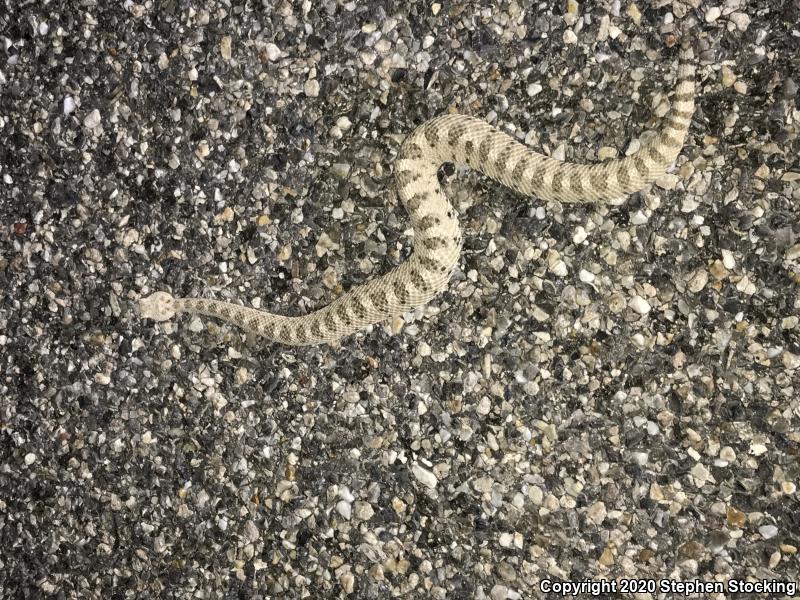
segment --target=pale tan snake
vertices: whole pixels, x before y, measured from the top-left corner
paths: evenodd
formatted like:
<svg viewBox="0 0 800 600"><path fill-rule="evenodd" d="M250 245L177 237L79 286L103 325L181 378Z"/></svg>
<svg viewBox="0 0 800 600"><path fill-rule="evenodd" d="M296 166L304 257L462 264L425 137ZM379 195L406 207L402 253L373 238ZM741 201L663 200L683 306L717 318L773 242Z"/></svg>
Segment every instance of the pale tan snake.
<svg viewBox="0 0 800 600"><path fill-rule="evenodd" d="M481 120L466 116L450 114L437 117L421 125L404 141L396 161L397 192L410 215L414 231L414 250L410 258L390 272L353 289L321 309L300 317L283 316L213 299L175 298L166 292L157 292L140 301L141 316L159 321L171 319L178 313L193 313L216 317L274 341L291 345L308 345L330 342L428 302L447 286L452 271L458 260L462 243L461 230L454 210L439 186L437 172L442 163L449 162L468 165L522 194L560 202L607 202L640 190L661 176L677 157L684 143L694 110L695 78L691 50L685 46L681 51L681 59L671 109L664 119L660 131L636 152L622 159L588 165L565 163L535 152Z"/></svg>

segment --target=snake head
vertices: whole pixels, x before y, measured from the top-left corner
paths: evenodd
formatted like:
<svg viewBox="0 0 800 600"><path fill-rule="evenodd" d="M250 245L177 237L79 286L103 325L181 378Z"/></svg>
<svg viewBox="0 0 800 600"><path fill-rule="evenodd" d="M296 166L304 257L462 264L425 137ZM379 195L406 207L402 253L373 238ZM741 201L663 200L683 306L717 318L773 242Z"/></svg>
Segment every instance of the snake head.
<svg viewBox="0 0 800 600"><path fill-rule="evenodd" d="M171 295L165 292L157 292L139 301L139 311L142 317L158 321L165 321L173 318L178 309L176 299Z"/></svg>

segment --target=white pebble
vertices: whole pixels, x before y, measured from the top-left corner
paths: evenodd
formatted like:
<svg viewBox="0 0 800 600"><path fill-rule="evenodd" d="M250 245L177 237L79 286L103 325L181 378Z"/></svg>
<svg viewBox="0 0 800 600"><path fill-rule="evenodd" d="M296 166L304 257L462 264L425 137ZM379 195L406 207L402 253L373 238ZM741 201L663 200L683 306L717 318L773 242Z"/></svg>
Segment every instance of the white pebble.
<svg viewBox="0 0 800 600"><path fill-rule="evenodd" d="M563 35L563 42L566 44L575 44L578 40L577 36L572 29L566 29Z"/></svg>
<svg viewBox="0 0 800 600"><path fill-rule="evenodd" d="M412 467L412 472L418 481L430 489L435 489L438 483L438 479L434 473L415 463Z"/></svg>
<svg viewBox="0 0 800 600"><path fill-rule="evenodd" d="M633 310L642 315L645 315L651 311L651 307L647 300L638 295L634 295L629 302L629 305Z"/></svg>
<svg viewBox="0 0 800 600"><path fill-rule="evenodd" d="M307 97L318 97L320 90L320 86L318 80L314 79L310 79L305 82L304 87L304 91Z"/></svg>
<svg viewBox="0 0 800 600"><path fill-rule="evenodd" d="M708 9L705 14L705 22L710 23L716 21L721 15L721 9L715 6Z"/></svg>
<svg viewBox="0 0 800 600"><path fill-rule="evenodd" d="M273 43L266 43L265 50L266 54L269 61L274 61L278 59L281 54L281 50Z"/></svg>
<svg viewBox="0 0 800 600"><path fill-rule="evenodd" d="M762 525L758 530L764 539L770 539L776 536L778 532L778 528L774 525Z"/></svg>
<svg viewBox="0 0 800 600"><path fill-rule="evenodd" d="M73 112L75 108L75 104L74 99L70 96L66 96L63 101L63 114L66 116Z"/></svg>
<svg viewBox="0 0 800 600"><path fill-rule="evenodd" d="M349 503L344 500L340 500L336 505L336 511L345 519L350 521L352 513L352 508L350 503Z"/></svg>
<svg viewBox="0 0 800 600"><path fill-rule="evenodd" d="M527 94L531 97L538 95L543 89L541 84L537 83L532 83L527 86Z"/></svg>
<svg viewBox="0 0 800 600"><path fill-rule="evenodd" d="M27 453L24 458L24 460L25 464L29 466L30 465L37 461L37 455L33 453Z"/></svg>
<svg viewBox="0 0 800 600"><path fill-rule="evenodd" d="M580 244L587 239L587 233L584 227L579 225L575 229L572 240L574 244Z"/></svg>
<svg viewBox="0 0 800 600"><path fill-rule="evenodd" d="M89 129L93 129L100 125L101 121L101 115L98 109L93 109L85 118L83 123L85 127Z"/></svg>
<svg viewBox="0 0 800 600"><path fill-rule="evenodd" d="M581 282L588 283L592 283L595 279L595 275L592 273L582 268L579 272L579 278Z"/></svg>
<svg viewBox="0 0 800 600"><path fill-rule="evenodd" d="M563 262L565 261L559 259L550 267L550 271L555 275L559 277L563 277L567 275L568 271L567 265Z"/></svg>

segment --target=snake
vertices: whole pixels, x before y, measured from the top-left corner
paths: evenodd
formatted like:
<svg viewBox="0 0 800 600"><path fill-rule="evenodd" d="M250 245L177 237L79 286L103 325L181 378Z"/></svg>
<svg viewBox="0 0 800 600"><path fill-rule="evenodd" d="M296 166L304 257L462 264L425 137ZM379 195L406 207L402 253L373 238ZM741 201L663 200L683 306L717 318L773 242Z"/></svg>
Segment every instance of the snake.
<svg viewBox="0 0 800 600"><path fill-rule="evenodd" d="M159 322L169 320L182 313L214 317L274 342L294 346L334 343L342 338L426 304L447 287L461 252L462 235L455 209L444 194L436 174L444 162L470 167L520 194L554 202L609 203L641 190L663 175L678 157L686 139L695 108L695 69L691 47L684 42L679 53L679 65L669 109L656 129L636 151L624 157L591 164L564 162L537 152L481 119L465 115L449 113L432 118L415 129L402 143L395 162L396 191L410 218L413 228L413 251L407 259L392 270L351 289L327 305L303 316L285 316L220 300L194 297L175 297L168 292L158 291L139 301L140 316Z"/></svg>

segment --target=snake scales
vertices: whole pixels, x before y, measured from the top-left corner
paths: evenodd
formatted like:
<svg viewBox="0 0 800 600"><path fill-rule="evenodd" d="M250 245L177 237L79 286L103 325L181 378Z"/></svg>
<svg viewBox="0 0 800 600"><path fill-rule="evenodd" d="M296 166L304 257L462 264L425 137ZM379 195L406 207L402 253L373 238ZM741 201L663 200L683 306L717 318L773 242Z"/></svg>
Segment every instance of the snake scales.
<svg viewBox="0 0 800 600"><path fill-rule="evenodd" d="M677 82L670 112L664 118L660 131L636 152L624 158L591 165L565 163L535 152L484 122L467 116L449 114L437 117L421 125L404 141L396 161L397 191L411 218L414 232L414 250L409 259L390 272L353 289L321 309L300 317L282 316L218 300L195 298L175 298L166 292L157 292L140 301L140 312L144 317L159 321L171 319L178 313L192 313L216 317L276 342L292 345L308 345L330 342L428 302L446 287L461 250L462 236L455 211L439 187L437 172L443 162L468 165L520 193L560 202L602 202L617 199L641 189L661 176L678 155L684 143L694 110L695 78L691 50L685 46L681 51Z"/></svg>

